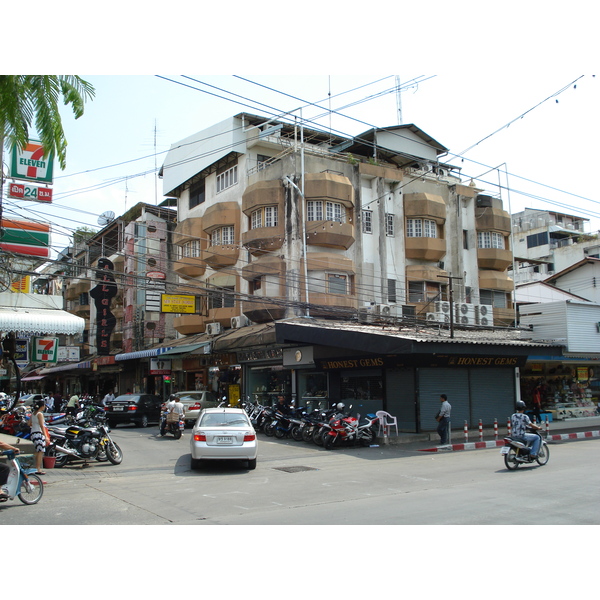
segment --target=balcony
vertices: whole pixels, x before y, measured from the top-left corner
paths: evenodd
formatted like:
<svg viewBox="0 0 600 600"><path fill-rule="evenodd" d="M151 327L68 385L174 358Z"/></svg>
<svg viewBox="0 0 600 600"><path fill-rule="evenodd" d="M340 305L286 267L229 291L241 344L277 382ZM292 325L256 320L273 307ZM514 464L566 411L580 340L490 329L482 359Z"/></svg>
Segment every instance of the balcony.
<svg viewBox="0 0 600 600"><path fill-rule="evenodd" d="M346 250L352 246L355 240L354 231L354 225L350 223L342 223L335 221L329 221L324 220L320 221L306 221L306 232L307 244L314 246L328 247Z"/></svg>
<svg viewBox="0 0 600 600"><path fill-rule="evenodd" d="M201 258L196 258L184 257L173 263L173 268L174 272L184 279L192 279L204 275L206 268L206 262Z"/></svg>
<svg viewBox="0 0 600 600"><path fill-rule="evenodd" d="M242 245L246 247L253 255L258 256L271 251L276 250L282 247L285 233L283 223L273 227L263 227L252 229L242 234Z"/></svg>
<svg viewBox="0 0 600 600"><path fill-rule="evenodd" d="M182 335L189 335L193 334L204 333L206 328L207 317L195 314L187 314L174 318L173 325L176 330Z"/></svg>
<svg viewBox="0 0 600 600"><path fill-rule="evenodd" d="M209 246L205 252L203 252L203 259L207 265L216 270L235 265L239 257L240 249L236 246Z"/></svg>
<svg viewBox="0 0 600 600"><path fill-rule="evenodd" d="M437 195L426 193L408 193L404 195L404 212L406 218L420 217L435 220L440 225L444 224L446 217L446 205L442 197Z"/></svg>
<svg viewBox="0 0 600 600"><path fill-rule="evenodd" d="M405 253L407 258L436 262L442 259L446 253L446 240L438 238L418 237L405 237Z"/></svg>
<svg viewBox="0 0 600 600"><path fill-rule="evenodd" d="M478 266L479 268L488 270L505 271L512 263L512 254L511 250L490 248L480 248L477 250Z"/></svg>
<svg viewBox="0 0 600 600"><path fill-rule="evenodd" d="M285 317L287 299L284 297L272 297L265 299L259 296L255 296L252 300L244 300L242 303L242 311L245 316L255 323L263 323L281 319ZM280 301L282 304L276 304L268 300Z"/></svg>

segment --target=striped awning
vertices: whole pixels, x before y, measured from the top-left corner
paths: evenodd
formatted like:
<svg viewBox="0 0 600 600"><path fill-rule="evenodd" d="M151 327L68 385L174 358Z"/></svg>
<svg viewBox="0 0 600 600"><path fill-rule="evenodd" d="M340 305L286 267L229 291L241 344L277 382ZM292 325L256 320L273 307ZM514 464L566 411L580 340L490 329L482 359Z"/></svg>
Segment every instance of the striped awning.
<svg viewBox="0 0 600 600"><path fill-rule="evenodd" d="M127 353L123 353L115 355L115 361L121 361L142 358L158 356L163 354L173 347L160 347L162 348L157 348Z"/></svg>
<svg viewBox="0 0 600 600"><path fill-rule="evenodd" d="M73 335L83 333L85 326L85 319L59 309L45 309L0 307L0 332L7 332L11 331L34 335L60 334Z"/></svg>

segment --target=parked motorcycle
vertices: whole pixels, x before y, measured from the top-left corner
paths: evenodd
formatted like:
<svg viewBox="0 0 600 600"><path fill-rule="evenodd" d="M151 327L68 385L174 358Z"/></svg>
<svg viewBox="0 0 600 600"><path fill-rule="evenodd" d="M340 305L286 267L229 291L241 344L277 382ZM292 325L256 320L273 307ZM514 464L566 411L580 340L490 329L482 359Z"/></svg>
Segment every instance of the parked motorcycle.
<svg viewBox="0 0 600 600"><path fill-rule="evenodd" d="M301 416L304 409L300 407L286 414L276 409L273 420L274 434L277 438L291 437L296 441L302 441L302 432L301 428L302 422Z"/></svg>
<svg viewBox="0 0 600 600"><path fill-rule="evenodd" d="M359 443L364 446L370 446L375 438L375 432L374 427L378 420L377 416L373 414L368 414L364 423L359 425L359 419L352 416L336 415L330 421L328 430L323 436L323 447L328 450L335 446L339 446L343 444L355 444Z"/></svg>
<svg viewBox="0 0 600 600"><path fill-rule="evenodd" d="M102 462L107 460L116 465L122 463L123 455L121 449L110 437L108 427L102 423L94 427L81 427L77 425L72 425L65 428L60 427L48 427L51 440L51 445L47 454L56 456L55 467L60 468L66 465L70 460L77 459L87 460L92 459Z"/></svg>
<svg viewBox="0 0 600 600"><path fill-rule="evenodd" d="M549 449L547 444L538 430L530 430L530 432L539 436L541 441L538 452L537 458L532 459L530 455L530 446L523 440L516 437L508 437L504 438L505 446L502 447L501 452L503 456L506 467L510 470L516 470L522 464L530 464L536 462L542 466L548 463L549 457Z"/></svg>

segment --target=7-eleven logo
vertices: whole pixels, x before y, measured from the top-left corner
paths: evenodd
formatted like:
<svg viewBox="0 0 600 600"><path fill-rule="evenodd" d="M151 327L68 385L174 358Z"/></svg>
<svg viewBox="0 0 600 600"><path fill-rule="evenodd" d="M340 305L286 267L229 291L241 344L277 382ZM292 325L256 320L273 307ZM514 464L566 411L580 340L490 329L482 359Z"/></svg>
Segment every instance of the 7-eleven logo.
<svg viewBox="0 0 600 600"><path fill-rule="evenodd" d="M35 338L34 343L34 353L36 362L48 362L53 363L57 362L58 346L58 337L43 337Z"/></svg>
<svg viewBox="0 0 600 600"><path fill-rule="evenodd" d="M44 149L40 142L30 140L23 150L13 145L10 175L12 178L29 180L52 183L53 159L52 153L44 159Z"/></svg>

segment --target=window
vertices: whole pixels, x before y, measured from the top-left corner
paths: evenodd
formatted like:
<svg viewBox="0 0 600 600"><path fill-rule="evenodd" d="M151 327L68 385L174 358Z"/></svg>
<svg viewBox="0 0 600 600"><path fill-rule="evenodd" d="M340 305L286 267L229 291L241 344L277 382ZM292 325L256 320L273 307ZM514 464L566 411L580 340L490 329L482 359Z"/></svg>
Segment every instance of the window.
<svg viewBox="0 0 600 600"><path fill-rule="evenodd" d="M324 203L323 201L307 201L307 221L316 221L325 220L343 223L345 222L345 209L342 204L328 201Z"/></svg>
<svg viewBox="0 0 600 600"><path fill-rule="evenodd" d="M505 249L505 239L503 235L499 233L486 231L487 232L478 232L478 248L488 248Z"/></svg>
<svg viewBox="0 0 600 600"><path fill-rule="evenodd" d="M394 215L392 214L386 214L385 216L386 228L386 236L393 237L394 235Z"/></svg>
<svg viewBox="0 0 600 600"><path fill-rule="evenodd" d="M494 290L486 290L480 289L480 304L489 305L498 308L507 308L507 296L506 292L502 291Z"/></svg>
<svg viewBox="0 0 600 600"><path fill-rule="evenodd" d="M224 245L232 245L234 242L234 226L225 226L218 229L214 230L211 236L211 246Z"/></svg>
<svg viewBox="0 0 600 600"><path fill-rule="evenodd" d="M238 183L238 176L237 165L234 166L217 175L217 187L216 191L218 193Z"/></svg>
<svg viewBox="0 0 600 600"><path fill-rule="evenodd" d="M442 286L440 283L424 281L412 281L408 283L409 302L421 302L430 301L440 297L440 294L442 290Z"/></svg>
<svg viewBox="0 0 600 600"><path fill-rule="evenodd" d="M392 279L388 279L388 302L397 302L396 289L396 280Z"/></svg>
<svg viewBox="0 0 600 600"><path fill-rule="evenodd" d="M347 276L338 274L327 274L328 286L328 293L333 294L347 294Z"/></svg>
<svg viewBox="0 0 600 600"><path fill-rule="evenodd" d="M407 219L406 224L406 237L420 237L437 238L437 225L434 220L426 219Z"/></svg>
<svg viewBox="0 0 600 600"><path fill-rule="evenodd" d="M205 201L205 180L203 180L194 185L190 188L189 199L189 209L191 209Z"/></svg>
<svg viewBox="0 0 600 600"><path fill-rule="evenodd" d="M368 210L364 210L362 213L362 232L365 233L371 234L373 230L372 227L372 211Z"/></svg>
<svg viewBox="0 0 600 600"><path fill-rule="evenodd" d="M262 276L259 276L249 282L250 288L250 293L254 293L262 289Z"/></svg>
<svg viewBox="0 0 600 600"><path fill-rule="evenodd" d="M265 167L268 162L269 161L270 161L272 157L266 155L258 154L257 155L257 169L260 170Z"/></svg>
<svg viewBox="0 0 600 600"><path fill-rule="evenodd" d="M276 227L278 224L278 206L269 206L255 210L251 214L251 229L254 229L264 227Z"/></svg>
<svg viewBox="0 0 600 600"><path fill-rule="evenodd" d="M226 308L233 308L235 305L234 287L224 287L220 288L216 288L209 291L209 309Z"/></svg>
<svg viewBox="0 0 600 600"><path fill-rule="evenodd" d="M181 246L181 254L182 258L196 258L200 257L200 240L193 240L188 242L187 242Z"/></svg>
<svg viewBox="0 0 600 600"><path fill-rule="evenodd" d="M541 232L543 233L533 234L527 236L527 248L538 247L536 246L544 245L549 243L548 232Z"/></svg>

